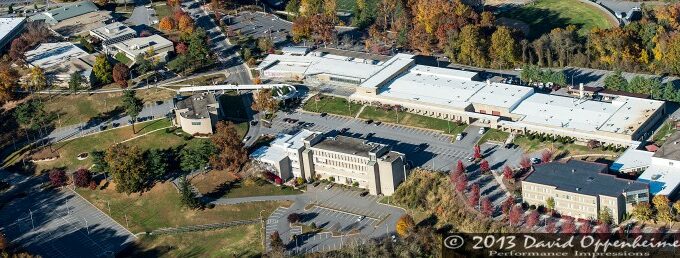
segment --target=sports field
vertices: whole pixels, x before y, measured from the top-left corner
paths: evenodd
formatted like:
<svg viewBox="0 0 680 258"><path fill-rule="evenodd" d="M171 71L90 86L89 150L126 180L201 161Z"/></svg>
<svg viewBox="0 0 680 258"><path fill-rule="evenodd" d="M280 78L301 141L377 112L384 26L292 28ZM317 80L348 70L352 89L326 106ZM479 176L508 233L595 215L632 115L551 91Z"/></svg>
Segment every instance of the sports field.
<svg viewBox="0 0 680 258"><path fill-rule="evenodd" d="M554 28L564 28L571 24L576 25L580 35L584 35L593 28L609 28L616 25L616 21L609 17L607 13L595 7L577 0L537 0L532 3L505 8L499 14L498 16L521 21L529 25L530 29L529 38L536 38L543 34L547 33Z"/></svg>

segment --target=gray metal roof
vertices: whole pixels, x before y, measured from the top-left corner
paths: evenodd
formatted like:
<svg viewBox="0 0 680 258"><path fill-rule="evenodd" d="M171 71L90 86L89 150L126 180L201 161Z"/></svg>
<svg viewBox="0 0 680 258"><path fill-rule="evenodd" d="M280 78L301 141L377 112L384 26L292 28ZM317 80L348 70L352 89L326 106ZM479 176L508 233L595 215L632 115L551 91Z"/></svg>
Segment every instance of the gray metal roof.
<svg viewBox="0 0 680 258"><path fill-rule="evenodd" d="M30 19L34 21L39 20L43 20L47 23L52 24L52 25L64 20L99 10L97 6L93 3L89 1L84 1L64 6L47 11L30 17Z"/></svg>
<svg viewBox="0 0 680 258"><path fill-rule="evenodd" d="M565 162L551 162L535 166L535 171L530 174L524 181L538 184L554 186L559 190L593 196L603 195L608 196L618 196L624 192L628 192L648 189L648 184L631 180L622 179L610 174L606 174L607 166L602 164L577 160L572 160Z"/></svg>
<svg viewBox="0 0 680 258"><path fill-rule="evenodd" d="M680 132L677 132L668 137L668 138L662 146L654 153L653 157L666 159L680 161Z"/></svg>

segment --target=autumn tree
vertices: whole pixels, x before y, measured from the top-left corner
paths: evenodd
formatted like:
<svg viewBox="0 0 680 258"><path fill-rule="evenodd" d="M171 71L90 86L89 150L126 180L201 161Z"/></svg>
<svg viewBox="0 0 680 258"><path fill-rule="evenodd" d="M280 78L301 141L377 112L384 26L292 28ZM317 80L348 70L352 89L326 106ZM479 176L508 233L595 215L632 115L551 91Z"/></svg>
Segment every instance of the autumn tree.
<svg viewBox="0 0 680 258"><path fill-rule="evenodd" d="M459 177L457 182L456 183L455 190L461 193L463 193L465 190L467 186L467 176L464 174Z"/></svg>
<svg viewBox="0 0 680 258"><path fill-rule="evenodd" d="M526 219L525 226L528 228L533 228L539 221L539 214L536 210L532 210L528 215Z"/></svg>
<svg viewBox="0 0 680 258"><path fill-rule="evenodd" d="M545 232L548 233L555 233L556 231L556 225L554 221L553 220L549 220L546 224L545 228Z"/></svg>
<svg viewBox="0 0 680 258"><path fill-rule="evenodd" d="M653 216L653 211L651 208L650 204L646 202L640 202L634 206L632 214L634 218L635 218L639 221L644 222L651 220Z"/></svg>
<svg viewBox="0 0 680 258"><path fill-rule="evenodd" d="M133 133L136 133L134 125L139 114L143 108L143 104L142 100L137 97L135 91L131 90L125 90L122 99L122 105L125 112L130 118L131 120L132 129Z"/></svg>
<svg viewBox="0 0 680 258"><path fill-rule="evenodd" d="M18 84L19 78L19 74L16 69L12 68L8 63L2 62L0 65L0 105L4 103L13 99L14 97L14 90L20 85Z"/></svg>
<svg viewBox="0 0 680 258"><path fill-rule="evenodd" d="M494 207L488 197L484 197L481 201L481 211L483 215L487 217L491 217L493 214Z"/></svg>
<svg viewBox="0 0 680 258"><path fill-rule="evenodd" d="M541 162L543 163L550 162L553 156L553 151L548 149L545 149L541 154Z"/></svg>
<svg viewBox="0 0 680 258"><path fill-rule="evenodd" d="M513 197L507 197L503 202L501 205L501 212L506 215L508 215L512 207L514 206L515 202Z"/></svg>
<svg viewBox="0 0 680 258"><path fill-rule="evenodd" d="M478 184L477 183L473 183L471 188L470 193L468 197L468 203L473 207L476 209L477 209L480 204L479 202L480 200L480 188Z"/></svg>
<svg viewBox="0 0 680 258"><path fill-rule="evenodd" d="M47 86L47 79L42 68L35 66L30 70L29 79L27 83L28 89L32 91L38 91L46 88Z"/></svg>
<svg viewBox="0 0 680 258"><path fill-rule="evenodd" d="M490 54L493 58L494 67L495 66L502 69L508 67L508 65L512 65L518 61L517 52L517 43L513 36L511 32L508 28L504 26L500 26L491 36Z"/></svg>
<svg viewBox="0 0 680 258"><path fill-rule="evenodd" d="M108 166L108 170L115 183L116 189L117 192L129 194L136 192L142 191L147 180L147 176L145 166L145 162L142 153L138 147L134 146L129 146L125 144L117 144L107 148L105 159Z"/></svg>
<svg viewBox="0 0 680 258"><path fill-rule="evenodd" d="M301 16L296 18L293 22L291 29L291 33L293 42L298 43L304 40L310 39L312 34L312 26L309 18L307 17Z"/></svg>
<svg viewBox="0 0 680 258"><path fill-rule="evenodd" d="M49 174L48 174L50 182L53 187L60 187L66 184L68 180L68 179L64 170L62 169L57 168L50 170Z"/></svg>
<svg viewBox="0 0 680 258"><path fill-rule="evenodd" d="M513 206L510 210L509 214L508 215L508 220L510 224L515 226L519 225L519 223L522 217L523 213L523 212L522 208L518 205L513 205Z"/></svg>
<svg viewBox="0 0 680 258"><path fill-rule="evenodd" d="M194 22L192 18L187 14L180 16L177 21L178 27L178 28L181 32L188 33L192 33L194 29Z"/></svg>
<svg viewBox="0 0 680 258"><path fill-rule="evenodd" d="M551 211L554 210L555 206L555 202L554 198L550 197L548 197L546 201L546 208Z"/></svg>
<svg viewBox="0 0 680 258"><path fill-rule="evenodd" d="M466 25L461 29L460 36L460 51L458 57L458 61L465 64L470 65L481 66L481 67L485 66L487 62L487 58L485 54L487 44L480 31L479 27L475 25Z"/></svg>
<svg viewBox="0 0 680 258"><path fill-rule="evenodd" d="M406 237L413 231L415 227L415 223L413 219L410 215L406 214L403 214L399 219L396 224L396 232L402 237Z"/></svg>
<svg viewBox="0 0 680 258"><path fill-rule="evenodd" d="M113 68L112 75L114 82L118 84L121 88L127 88L128 86L129 73L129 69L126 65L121 63L117 63Z"/></svg>
<svg viewBox="0 0 680 258"><path fill-rule="evenodd" d="M487 160L486 161L485 159L480 162L480 169L482 173L488 173L490 170L490 166Z"/></svg>
<svg viewBox="0 0 680 258"><path fill-rule="evenodd" d="M526 171L530 169L532 165L530 159L528 157L524 156L523 156L520 161L520 168L524 171Z"/></svg>
<svg viewBox="0 0 680 258"><path fill-rule="evenodd" d="M274 97L271 89L263 89L256 91L253 102L251 108L256 111L262 112L266 114L273 114L279 106L279 102Z"/></svg>
<svg viewBox="0 0 680 258"><path fill-rule="evenodd" d="M591 224L590 221L585 221L587 222L582 223L578 230L580 234L588 234L592 233L593 229Z"/></svg>
<svg viewBox="0 0 680 258"><path fill-rule="evenodd" d="M276 254L283 255L284 251L285 251L285 247L283 242L278 231L274 231L270 236L270 244L271 252Z"/></svg>
<svg viewBox="0 0 680 258"><path fill-rule="evenodd" d="M473 148L473 157L474 159L478 159L482 158L481 151L481 149L479 145L475 145Z"/></svg>
<svg viewBox="0 0 680 258"><path fill-rule="evenodd" d="M565 223L564 221L561 227L560 232L560 233L567 234L571 234L576 233L576 226L573 219L569 218L570 219L565 219Z"/></svg>
<svg viewBox="0 0 680 258"><path fill-rule="evenodd" d="M599 213L599 221L604 224L609 225L613 222L613 217L611 209L608 207L604 207Z"/></svg>
<svg viewBox="0 0 680 258"><path fill-rule="evenodd" d="M656 210L656 220L662 222L670 223L674 220L673 217L670 202L667 196L663 195L657 195L653 197L652 202L653 203Z"/></svg>
<svg viewBox="0 0 680 258"><path fill-rule="evenodd" d="M219 122L216 127L215 133L211 137L211 141L216 149L216 154L210 157L209 162L216 169L221 170L238 171L248 158L246 149L236 130L235 126L230 122Z"/></svg>
<svg viewBox="0 0 680 258"><path fill-rule="evenodd" d="M112 80L112 68L107 56L102 54L103 55L97 55L95 61L94 65L92 70L96 79L97 83L104 84L109 84Z"/></svg>
<svg viewBox="0 0 680 258"><path fill-rule="evenodd" d="M313 40L318 43L332 43L336 41L336 34L337 32L335 28L334 18L322 14L318 14L311 17L312 35L311 35Z"/></svg>
<svg viewBox="0 0 680 258"><path fill-rule="evenodd" d="M81 169L76 170L73 175L73 181L75 186L80 187L88 187L90 183L92 180L92 174L89 170L84 168L79 168Z"/></svg>
<svg viewBox="0 0 680 258"><path fill-rule="evenodd" d="M171 31L175 29L175 23L171 16L165 16L160 20L159 27L162 30L167 32Z"/></svg>
<svg viewBox="0 0 680 258"><path fill-rule="evenodd" d="M290 223L295 223L299 222L301 218L300 214L296 213L292 213L287 216L287 221Z"/></svg>
<svg viewBox="0 0 680 258"><path fill-rule="evenodd" d="M514 178L514 175L512 170L509 166L505 165L503 169L503 176L506 180L510 180Z"/></svg>

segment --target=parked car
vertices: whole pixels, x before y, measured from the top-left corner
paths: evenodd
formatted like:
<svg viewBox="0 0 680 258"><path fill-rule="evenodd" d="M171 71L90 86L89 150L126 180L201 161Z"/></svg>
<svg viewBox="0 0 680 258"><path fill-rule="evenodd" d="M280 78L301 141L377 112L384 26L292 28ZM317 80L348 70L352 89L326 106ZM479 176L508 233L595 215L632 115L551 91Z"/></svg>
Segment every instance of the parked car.
<svg viewBox="0 0 680 258"><path fill-rule="evenodd" d="M373 124L376 126L382 125L380 124L383 122L380 121L378 121Z"/></svg>
<svg viewBox="0 0 680 258"><path fill-rule="evenodd" d="M258 123L259 122L254 120L250 122L251 127L252 126L256 126Z"/></svg>
<svg viewBox="0 0 680 258"><path fill-rule="evenodd" d="M504 147L507 149L512 149L516 147L516 146L518 146L513 143L507 143L509 144L505 144Z"/></svg>
<svg viewBox="0 0 680 258"><path fill-rule="evenodd" d="M342 128L340 131L341 134L346 132L350 129L348 128Z"/></svg>
<svg viewBox="0 0 680 258"><path fill-rule="evenodd" d="M368 120L367 121L366 119L365 124L369 124L373 123L373 120L371 119Z"/></svg>
<svg viewBox="0 0 680 258"><path fill-rule="evenodd" d="M366 196L370 193L367 191L365 191L359 194L361 195L359 196L364 197Z"/></svg>
<svg viewBox="0 0 680 258"><path fill-rule="evenodd" d="M461 133L459 133L457 134L455 140L456 138L456 141L462 140L463 136L463 134Z"/></svg>
<svg viewBox="0 0 680 258"><path fill-rule="evenodd" d="M486 130L484 127L482 127L480 128L478 133L480 134L484 134Z"/></svg>
<svg viewBox="0 0 680 258"><path fill-rule="evenodd" d="M325 190L328 190L332 188L333 186L333 184L328 184L325 188Z"/></svg>
<svg viewBox="0 0 680 258"><path fill-rule="evenodd" d="M533 164L539 164L541 161L541 159L539 158L531 158L532 165Z"/></svg>
<svg viewBox="0 0 680 258"><path fill-rule="evenodd" d="M362 215L363 216L360 216L357 220L357 222L359 222L366 217Z"/></svg>
<svg viewBox="0 0 680 258"><path fill-rule="evenodd" d="M246 136L243 141L244 143L251 139L251 136Z"/></svg>
<svg viewBox="0 0 680 258"><path fill-rule="evenodd" d="M467 158L468 163L469 162L473 162L474 161L474 157L471 156Z"/></svg>
<svg viewBox="0 0 680 258"><path fill-rule="evenodd" d="M323 117L327 116L327 113L323 112L325 113L321 113L320 116Z"/></svg>

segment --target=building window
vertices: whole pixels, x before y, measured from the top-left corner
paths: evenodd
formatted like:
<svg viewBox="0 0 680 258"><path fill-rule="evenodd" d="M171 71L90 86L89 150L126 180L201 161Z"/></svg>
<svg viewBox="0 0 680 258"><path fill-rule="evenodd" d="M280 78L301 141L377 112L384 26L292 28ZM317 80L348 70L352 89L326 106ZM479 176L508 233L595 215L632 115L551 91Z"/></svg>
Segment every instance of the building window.
<svg viewBox="0 0 680 258"><path fill-rule="evenodd" d="M191 122L191 124L195 126L200 125L201 125L201 122Z"/></svg>

